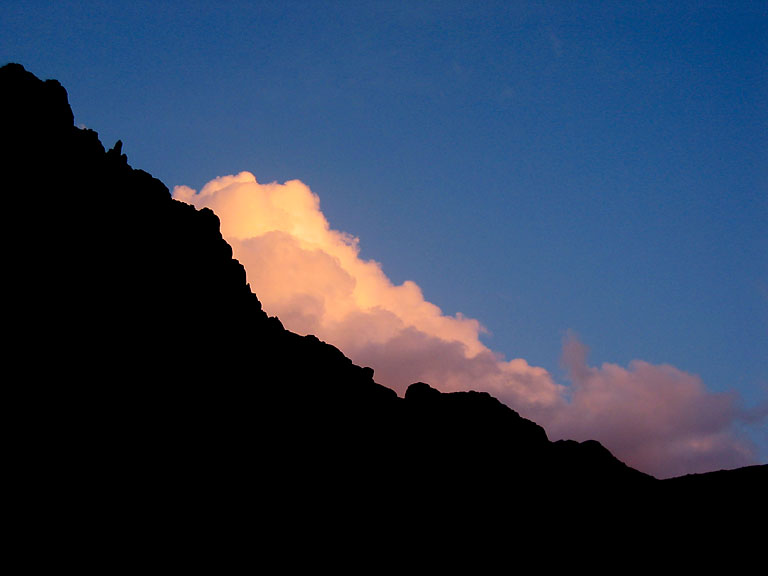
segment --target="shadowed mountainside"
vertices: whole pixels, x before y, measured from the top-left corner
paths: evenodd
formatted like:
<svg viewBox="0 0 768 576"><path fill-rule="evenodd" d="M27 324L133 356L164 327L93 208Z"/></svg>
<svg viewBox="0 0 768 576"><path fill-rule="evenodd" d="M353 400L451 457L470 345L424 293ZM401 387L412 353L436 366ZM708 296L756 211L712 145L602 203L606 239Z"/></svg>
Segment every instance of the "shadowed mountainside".
<svg viewBox="0 0 768 576"><path fill-rule="evenodd" d="M174 533L219 524L231 527L247 518L293 539L297 525L326 531L329 517L349 526L380 526L395 521L401 530L487 523L491 519L543 517L562 507L613 519L674 508L684 515L706 503L708 510L754 499L766 479L767 466L661 481L627 467L597 442L549 441L544 430L484 392L442 393L424 383L414 383L402 398L375 382L372 369L356 366L337 349L311 336L296 336L263 311L229 245L221 237L217 215L173 200L164 184L129 165L119 143L107 151L92 130L75 128L65 89L57 81L42 81L13 63L0 69L0 90L4 151L7 290L6 332L10 336L9 377L17 482L35 494L29 505L35 519L44 512L62 531L74 516L102 526L119 517L122 526L173 522Z"/></svg>

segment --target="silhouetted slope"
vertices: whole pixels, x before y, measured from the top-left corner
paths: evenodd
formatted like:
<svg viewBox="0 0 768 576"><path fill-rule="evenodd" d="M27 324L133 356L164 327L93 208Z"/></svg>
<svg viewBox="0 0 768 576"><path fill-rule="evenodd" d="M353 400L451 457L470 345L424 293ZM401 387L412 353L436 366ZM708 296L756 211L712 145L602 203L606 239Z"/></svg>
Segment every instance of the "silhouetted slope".
<svg viewBox="0 0 768 576"><path fill-rule="evenodd" d="M684 480L686 490L664 490L667 485L622 464L597 442L550 442L544 430L487 394L475 392L441 393L422 382L412 385L403 398L374 381L372 369L357 366L331 345L286 331L277 319L268 316L246 282L245 272L220 234L218 217L172 199L166 186L146 173L130 167L119 143L106 151L94 131L75 128L65 91L56 81L40 81L17 64L0 68L8 307L6 333L10 340L9 380L17 483L33 493L28 520L43 515L62 530L73 520L153 533L168 525L174 538L221 525L227 534L257 522L279 536L303 526L327 532L330 518L369 530L394 521L400 531L443 528L515 517L547 516L558 506L573 504L598 516L638 514L647 502L661 502L667 493L683 500L706 483L707 491L737 490L765 477L766 467ZM506 531L524 530L522 522Z"/></svg>

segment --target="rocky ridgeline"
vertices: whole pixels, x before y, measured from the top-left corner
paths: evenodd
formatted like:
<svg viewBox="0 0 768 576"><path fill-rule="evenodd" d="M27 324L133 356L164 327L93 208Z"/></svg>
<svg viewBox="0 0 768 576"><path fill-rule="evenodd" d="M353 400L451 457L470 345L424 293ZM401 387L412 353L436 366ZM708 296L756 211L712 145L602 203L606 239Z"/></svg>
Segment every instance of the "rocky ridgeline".
<svg viewBox="0 0 768 576"><path fill-rule="evenodd" d="M699 508L705 497L717 506L719 493L749 499L766 479L766 466L663 482L627 467L597 442L549 441L544 429L484 392L442 393L425 383L413 383L403 398L375 382L372 369L355 365L334 346L285 330L278 319L267 315L246 281L245 271L221 236L217 215L173 200L164 183L129 165L119 142L106 151L95 132L75 127L66 92L55 80L42 81L14 63L0 69L7 261L10 269L6 282L10 314L6 327L11 340L6 384L13 398L13 442L19 486L34 493L28 517L85 518L98 525L116 521L125 530L169 528L174 537L220 525L230 530L258 523L275 535L310 525L314 535L337 534L331 520L362 534L394 522L400 532L453 534L502 521L507 534L566 521L565 510L584 517L616 520L657 515L674 501L677 518Z"/></svg>

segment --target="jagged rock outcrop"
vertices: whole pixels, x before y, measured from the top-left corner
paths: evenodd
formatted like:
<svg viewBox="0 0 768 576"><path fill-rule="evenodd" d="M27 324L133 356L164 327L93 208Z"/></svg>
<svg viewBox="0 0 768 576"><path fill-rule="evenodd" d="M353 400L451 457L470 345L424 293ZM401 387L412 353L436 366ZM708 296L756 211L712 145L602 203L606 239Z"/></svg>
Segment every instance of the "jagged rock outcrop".
<svg viewBox="0 0 768 576"><path fill-rule="evenodd" d="M329 530L329 518L369 528L394 521L401 531L486 523L491 519L532 517L570 502L580 502L594 513L640 511L643 503L660 499L665 484L624 465L596 442L550 442L544 430L487 394L474 392L441 393L423 382L412 385L403 398L375 382L372 369L355 365L336 348L313 337L293 334L262 309L229 245L222 239L216 214L173 200L164 184L128 163L120 142L106 151L94 131L75 128L65 90L55 81L41 81L17 64L0 68L6 246L9 351L7 368L17 486L32 493L28 518L84 519L119 527L121 531L155 530L157 522L168 522L174 537L215 525L241 529L257 521L278 535L309 523L313 530ZM767 472L758 466L745 485ZM677 498L693 492L691 487L674 492Z"/></svg>

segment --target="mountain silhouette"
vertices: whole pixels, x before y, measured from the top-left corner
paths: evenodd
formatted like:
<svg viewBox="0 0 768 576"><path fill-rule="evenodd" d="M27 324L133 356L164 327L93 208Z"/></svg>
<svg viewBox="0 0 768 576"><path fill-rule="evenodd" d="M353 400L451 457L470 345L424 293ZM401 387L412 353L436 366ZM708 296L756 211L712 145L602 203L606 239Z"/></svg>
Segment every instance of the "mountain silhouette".
<svg viewBox="0 0 768 576"><path fill-rule="evenodd" d="M173 200L165 184L128 164L121 142L106 150L93 130L76 128L65 90L56 80L42 81L16 63L0 68L6 245L7 408L11 430L12 492L22 506L17 532L44 529L61 537L73 534L118 557L128 548L179 550L217 543L297 550L308 539L327 552L329 546L363 546L377 556L391 545L375 538L409 534L411 547L420 548L429 534L452 542L458 534L526 535L542 544L544 529L585 524L611 526L675 517L675 522L748 509L760 501L768 476L768 465L660 481L627 466L597 442L550 441L544 429L485 392L443 393L426 383L413 383L403 397L376 382L372 369L355 365L339 350L315 337L295 335L263 310L230 246L222 239L216 214Z"/></svg>

